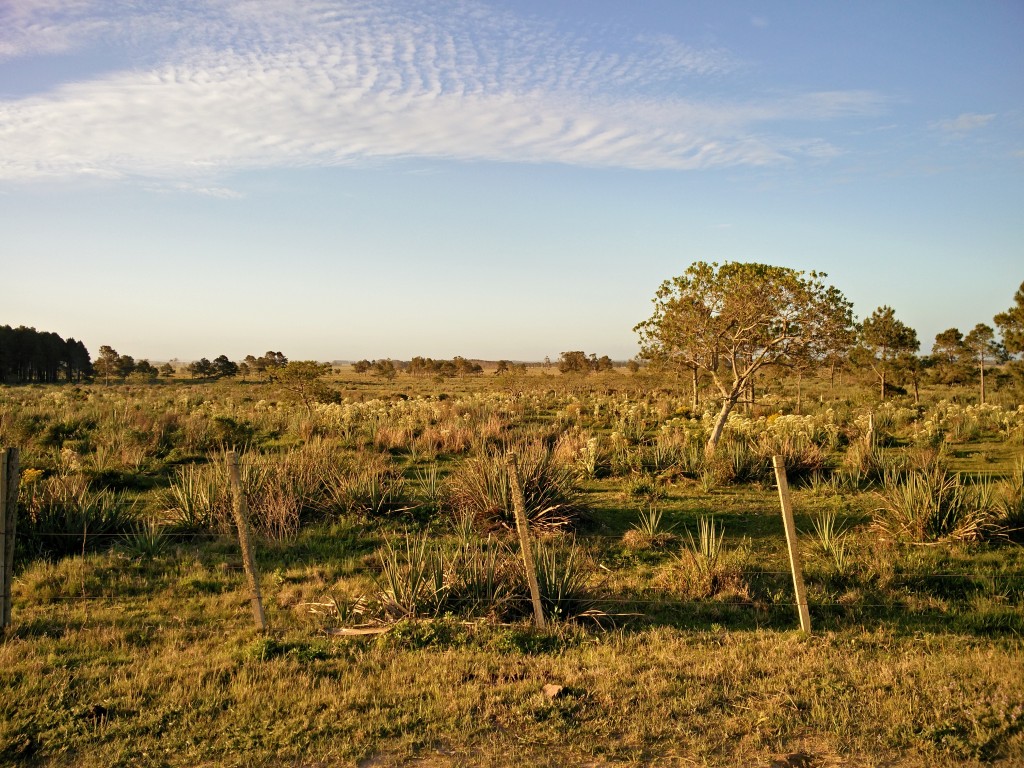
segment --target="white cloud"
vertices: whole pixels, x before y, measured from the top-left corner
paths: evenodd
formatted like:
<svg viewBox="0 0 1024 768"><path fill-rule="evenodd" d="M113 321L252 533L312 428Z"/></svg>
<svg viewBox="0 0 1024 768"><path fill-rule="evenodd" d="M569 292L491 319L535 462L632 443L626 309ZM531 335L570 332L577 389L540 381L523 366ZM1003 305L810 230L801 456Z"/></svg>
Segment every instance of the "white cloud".
<svg viewBox="0 0 1024 768"><path fill-rule="evenodd" d="M757 132L762 123L787 120L827 120L876 110L877 97L863 92L821 93L769 100L712 102L687 98L678 84L730 72L732 64L722 51L697 51L667 36L644 38L628 51L596 50L541 23L517 18L472 2L431 6L320 2L297 5L283 0L123 5L113 17L96 14L84 0L59 13L54 1L32 0L0 40L0 53L52 52L89 44L90 36L123 41L134 50L148 49L151 65L65 85L44 94L0 102L0 180L99 175L187 180L197 190L224 190L205 181L236 169L351 164L374 158L418 157L519 162L552 162L605 167L687 169L726 165L774 163L801 156L822 158L835 152L822 140L771 139Z"/></svg>
<svg viewBox="0 0 1024 768"><path fill-rule="evenodd" d="M932 123L932 127L954 138L961 138L988 125L997 116L993 114L963 113L954 118L941 120Z"/></svg>

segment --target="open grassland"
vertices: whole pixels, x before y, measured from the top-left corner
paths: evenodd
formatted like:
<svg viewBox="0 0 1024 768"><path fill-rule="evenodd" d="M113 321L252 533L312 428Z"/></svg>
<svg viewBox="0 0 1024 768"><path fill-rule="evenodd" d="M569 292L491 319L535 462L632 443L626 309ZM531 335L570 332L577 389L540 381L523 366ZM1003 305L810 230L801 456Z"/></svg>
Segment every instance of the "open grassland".
<svg viewBox="0 0 1024 768"><path fill-rule="evenodd" d="M13 624L0 643L0 763L38 765L772 765L1016 765L1024 762L1024 560L1018 528L1024 523L1024 413L1009 398L988 407L955 402L948 392L926 392L921 407L903 401L880 404L858 390L804 392L802 416L789 392L766 385L751 413L735 415L714 458L703 456L709 418L661 381L617 373L577 378L532 374L448 380L337 375L312 408L269 383L174 383L146 386L24 387L0 389L0 443L21 448L22 484ZM270 632L255 632L231 518L224 450L240 453ZM814 633L799 633L770 456L785 456L792 486ZM508 454L516 457L531 518L548 629L532 630L526 581L510 521ZM387 627L383 634L347 638L338 629Z"/></svg>

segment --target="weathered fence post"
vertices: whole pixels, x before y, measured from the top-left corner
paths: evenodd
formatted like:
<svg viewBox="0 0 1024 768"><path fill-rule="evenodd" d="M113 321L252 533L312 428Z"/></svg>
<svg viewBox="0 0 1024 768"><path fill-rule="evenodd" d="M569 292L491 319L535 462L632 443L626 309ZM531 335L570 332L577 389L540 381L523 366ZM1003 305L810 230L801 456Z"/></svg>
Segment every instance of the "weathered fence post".
<svg viewBox="0 0 1024 768"><path fill-rule="evenodd" d="M533 605L535 625L542 629L545 625L543 610L529 533L523 488L514 455L509 454L506 459L514 509L514 514Z"/></svg>
<svg viewBox="0 0 1024 768"><path fill-rule="evenodd" d="M801 629L807 633L811 633L811 627L809 613L797 544L797 535L789 492L787 476L783 457L776 454L773 458L773 465L778 488L786 536L789 557L793 579Z"/></svg>
<svg viewBox="0 0 1024 768"><path fill-rule="evenodd" d="M11 586L13 578L19 483L19 452L17 448L5 448L0 453L0 632L11 624Z"/></svg>
<svg viewBox="0 0 1024 768"><path fill-rule="evenodd" d="M252 608L257 627L260 632L266 632L266 624L259 584L259 578L249 537L248 519L249 515L247 499L241 482L237 456L234 451L226 451L227 468L232 492L232 509L236 524L243 561L243 565L251 595Z"/></svg>

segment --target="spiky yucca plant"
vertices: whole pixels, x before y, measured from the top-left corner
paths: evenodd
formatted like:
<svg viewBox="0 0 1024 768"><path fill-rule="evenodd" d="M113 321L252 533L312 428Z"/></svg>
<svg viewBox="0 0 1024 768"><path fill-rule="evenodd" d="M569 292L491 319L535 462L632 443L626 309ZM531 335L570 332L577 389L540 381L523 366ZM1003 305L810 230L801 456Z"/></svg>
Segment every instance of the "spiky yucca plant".
<svg viewBox="0 0 1024 768"><path fill-rule="evenodd" d="M894 472L886 473L882 488L877 494L881 504L874 512L873 526L887 538L898 541L921 542L932 542L944 540L976 540L994 531L993 510L983 507L979 502L977 490L963 481L960 476L937 467L926 471L916 470L902 476Z"/></svg>
<svg viewBox="0 0 1024 768"><path fill-rule="evenodd" d="M573 471L555 462L550 449L538 442L515 448L523 491L527 518L532 528L546 530L556 530L570 527L579 520L582 511ZM466 460L451 474L449 481L450 496L456 512L471 515L481 527L488 528L499 526L510 528L514 526L514 515L509 470L505 455L496 451L490 451Z"/></svg>
<svg viewBox="0 0 1024 768"><path fill-rule="evenodd" d="M577 617L594 610L597 604L594 594L589 586L593 572L579 547L573 541L568 547L535 542L533 546L534 561L538 584L545 616L555 620ZM529 606L529 600L524 598L523 605Z"/></svg>
<svg viewBox="0 0 1024 768"><path fill-rule="evenodd" d="M440 548L431 543L427 535L423 534L419 536L405 536L404 547L395 547L389 541L380 556L381 572L378 584L378 598L383 611L389 618L411 618L437 615L445 605L448 591L445 580L445 558Z"/></svg>

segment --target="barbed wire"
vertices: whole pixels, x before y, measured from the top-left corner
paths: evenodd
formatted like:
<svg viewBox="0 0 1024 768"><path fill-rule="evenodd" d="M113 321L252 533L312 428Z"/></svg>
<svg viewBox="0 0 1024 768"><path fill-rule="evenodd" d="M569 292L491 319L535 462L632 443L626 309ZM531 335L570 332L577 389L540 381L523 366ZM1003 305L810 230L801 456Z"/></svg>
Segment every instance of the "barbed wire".
<svg viewBox="0 0 1024 768"><path fill-rule="evenodd" d="M982 571L953 571L920 573L897 571L887 575L888 579L902 582L937 578L944 579L993 579L1012 580L1024 577L1024 567L1018 570ZM78 540L99 538L119 540L129 542L135 533L105 533L87 534L84 538L82 533L50 533L32 534L18 530L15 535L20 539L37 542L53 538ZM196 533L166 534L171 543L183 539L237 547L239 542L233 537L222 534ZM792 572L788 570L772 570L740 567L738 572L745 577L754 576L791 577ZM381 566L370 563L365 563L362 570L379 571ZM313 562L316 558L292 557L292 561L301 561ZM606 573L615 573L612 569L599 563L599 568ZM371 553L349 554L349 557L360 557ZM269 557L266 553L257 553L257 557ZM806 569L808 564L805 559L803 564ZM676 558L671 553L668 558Z"/></svg>

